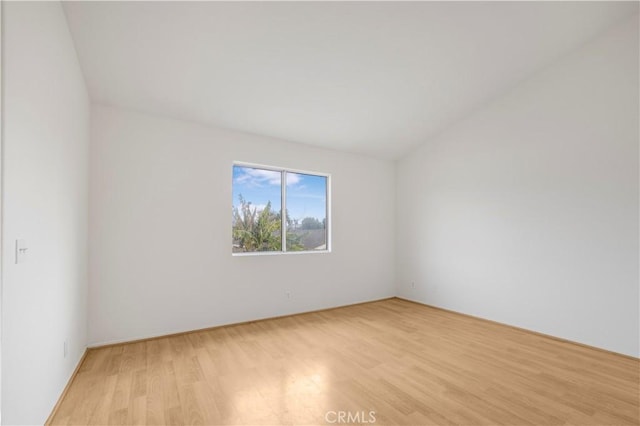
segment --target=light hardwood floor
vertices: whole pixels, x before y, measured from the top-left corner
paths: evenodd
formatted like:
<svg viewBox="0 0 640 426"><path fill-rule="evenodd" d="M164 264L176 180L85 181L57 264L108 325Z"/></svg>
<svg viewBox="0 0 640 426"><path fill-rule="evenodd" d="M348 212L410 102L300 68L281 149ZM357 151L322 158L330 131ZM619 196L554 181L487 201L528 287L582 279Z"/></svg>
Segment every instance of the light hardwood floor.
<svg viewBox="0 0 640 426"><path fill-rule="evenodd" d="M338 411L349 412L343 419L377 424L436 425L530 425L639 425L639 360L545 337L517 329L397 299L393 299L356 306L225 327L135 343L90 350L53 419L51 424L275 424L328 424L338 419Z"/></svg>

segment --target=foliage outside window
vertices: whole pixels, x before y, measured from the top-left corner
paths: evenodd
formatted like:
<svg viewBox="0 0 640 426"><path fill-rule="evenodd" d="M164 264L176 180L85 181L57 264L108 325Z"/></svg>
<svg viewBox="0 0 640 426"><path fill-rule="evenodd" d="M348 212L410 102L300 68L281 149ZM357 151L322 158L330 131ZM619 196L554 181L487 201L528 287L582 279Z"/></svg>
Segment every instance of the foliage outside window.
<svg viewBox="0 0 640 426"><path fill-rule="evenodd" d="M328 176L265 167L236 164L233 167L232 238L232 253L327 251L329 238L328 227Z"/></svg>

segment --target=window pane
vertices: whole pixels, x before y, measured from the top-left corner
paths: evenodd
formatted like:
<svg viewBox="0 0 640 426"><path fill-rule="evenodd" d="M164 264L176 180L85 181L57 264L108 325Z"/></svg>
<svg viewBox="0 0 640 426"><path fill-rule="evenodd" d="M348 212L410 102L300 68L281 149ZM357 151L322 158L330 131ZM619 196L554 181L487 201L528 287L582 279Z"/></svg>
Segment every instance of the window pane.
<svg viewBox="0 0 640 426"><path fill-rule="evenodd" d="M286 185L287 233L286 238L287 246L287 251L327 250L327 178L323 176L286 172Z"/></svg>
<svg viewBox="0 0 640 426"><path fill-rule="evenodd" d="M281 221L281 172L256 168L233 165L233 203L232 224L233 252L281 251L282 246Z"/></svg>

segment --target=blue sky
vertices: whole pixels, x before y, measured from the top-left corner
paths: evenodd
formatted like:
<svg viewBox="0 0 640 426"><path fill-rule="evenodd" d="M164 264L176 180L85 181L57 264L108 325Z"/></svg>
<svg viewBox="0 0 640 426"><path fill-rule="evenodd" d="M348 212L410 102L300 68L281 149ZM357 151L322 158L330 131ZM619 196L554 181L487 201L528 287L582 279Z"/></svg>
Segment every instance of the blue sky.
<svg viewBox="0 0 640 426"><path fill-rule="evenodd" d="M260 210L270 201L274 211L279 211L281 207L281 196L280 192L281 186L281 172L234 165L233 170L233 207L238 206L240 194ZM301 220L306 217L313 217L321 221L326 217L326 177L287 172L287 208L290 218Z"/></svg>

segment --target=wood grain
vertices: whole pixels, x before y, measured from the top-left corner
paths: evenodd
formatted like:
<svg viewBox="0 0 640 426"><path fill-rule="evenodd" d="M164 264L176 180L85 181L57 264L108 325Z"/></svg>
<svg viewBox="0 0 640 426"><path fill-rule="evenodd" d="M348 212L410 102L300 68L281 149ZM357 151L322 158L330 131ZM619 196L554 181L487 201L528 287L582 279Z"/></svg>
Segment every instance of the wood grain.
<svg viewBox="0 0 640 426"><path fill-rule="evenodd" d="M348 412L363 424L372 410L377 424L482 425L639 425L639 360L562 341L514 328L397 299L391 299L367 304L224 327L90 350L51 420L51 424L115 424L192 425L327 424L327 412Z"/></svg>

